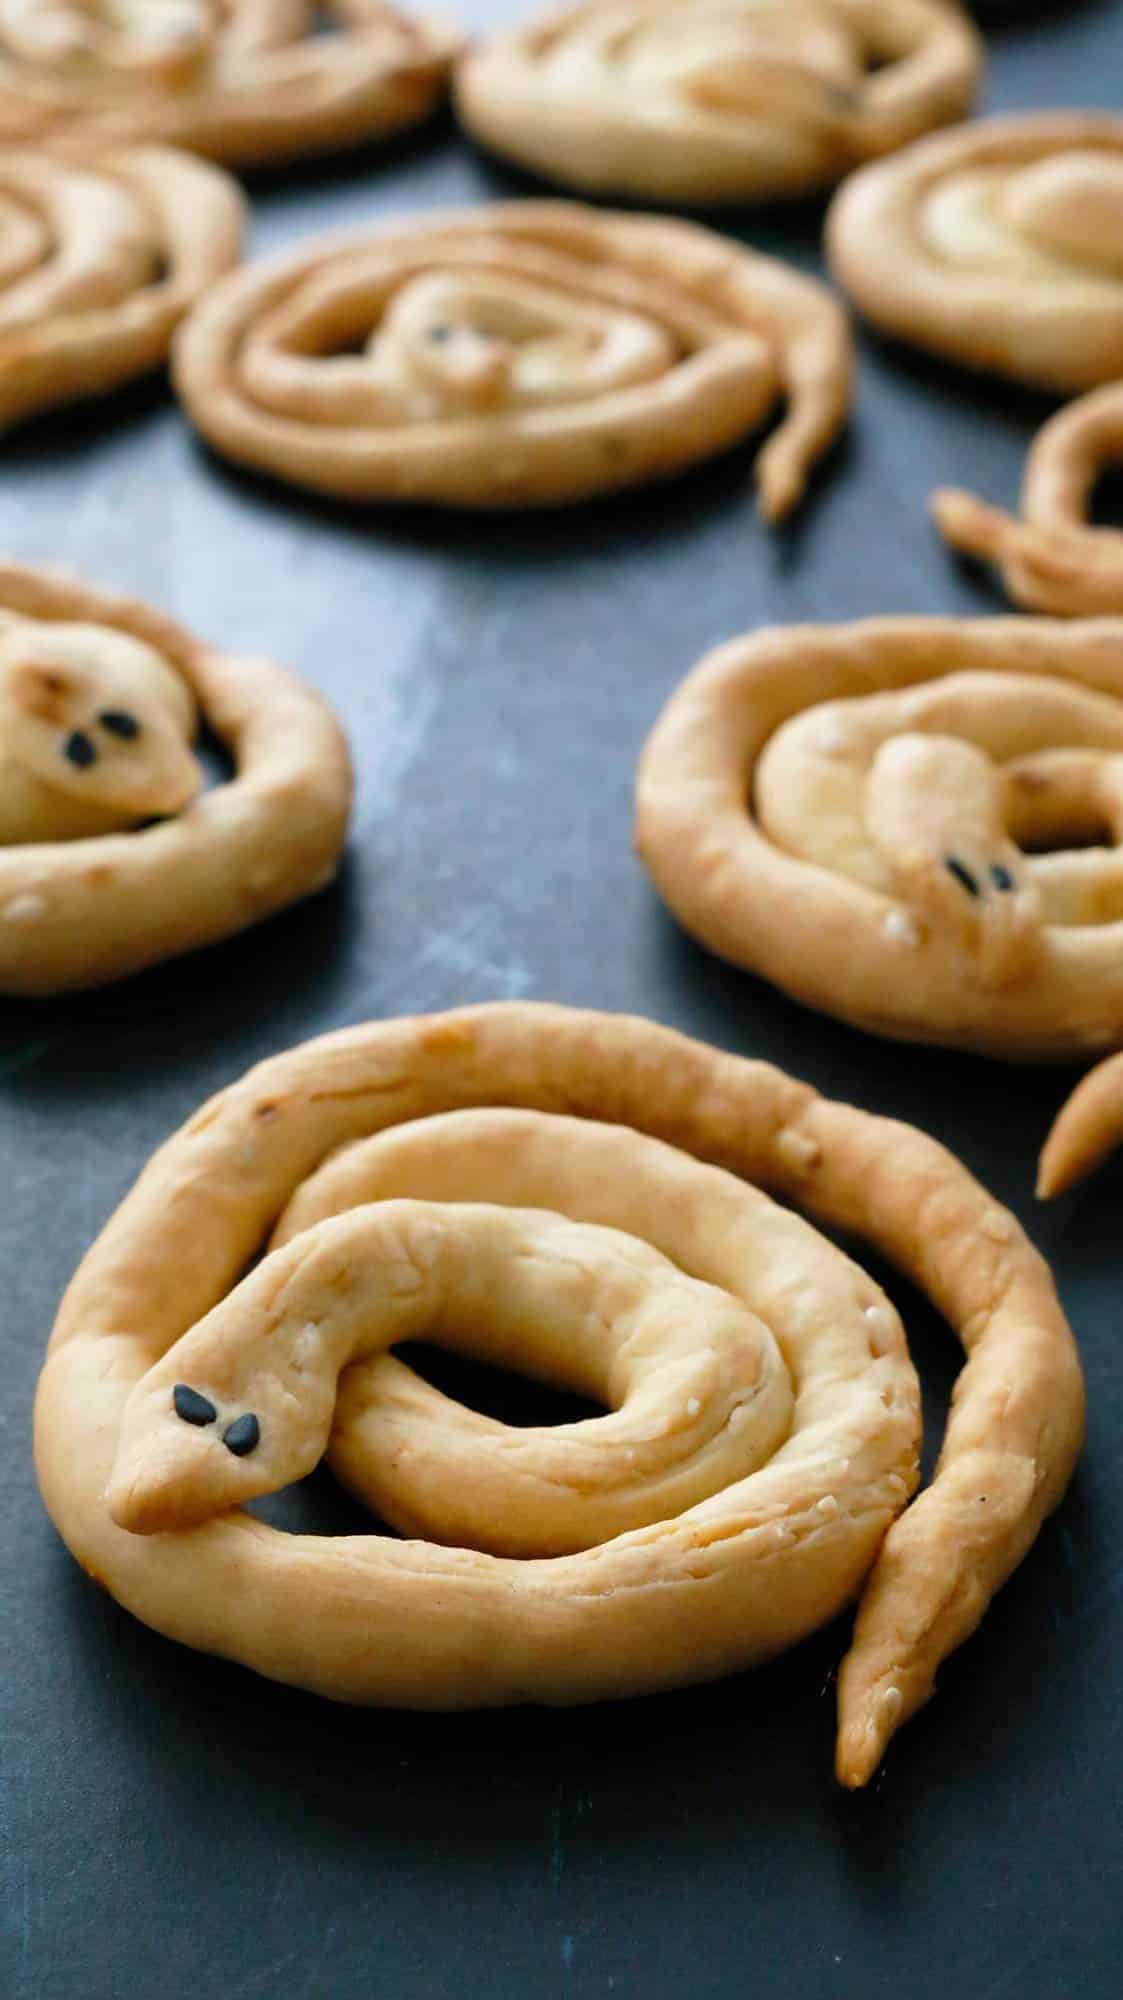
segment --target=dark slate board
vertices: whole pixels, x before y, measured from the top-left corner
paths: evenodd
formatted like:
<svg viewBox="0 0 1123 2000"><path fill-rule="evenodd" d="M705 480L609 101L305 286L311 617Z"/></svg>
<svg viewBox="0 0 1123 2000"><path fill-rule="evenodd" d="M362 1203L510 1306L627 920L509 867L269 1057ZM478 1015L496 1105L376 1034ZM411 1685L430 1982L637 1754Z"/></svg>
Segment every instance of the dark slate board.
<svg viewBox="0 0 1123 2000"><path fill-rule="evenodd" d="M1046 1212L1030 1196L1034 1153L1070 1078L876 1043L810 1014L702 955L668 921L629 849L634 757L666 694L706 646L753 624L898 611L989 612L998 596L946 559L925 520L928 490L949 480L1010 500L1044 401L984 384L865 339L853 433L794 530L771 537L755 521L746 452L662 490L560 516L497 521L349 515L229 474L199 451L160 385L36 427L3 446L0 545L141 593L219 640L286 658L329 694L350 730L361 780L350 859L339 888L244 940L90 999L0 1007L0 1134L3 1140L0 1659L0 1991L12 2000L349 2000L572 1995L1013 2000L1117 1995L1123 1934L1118 1831L1123 1749L1123 1570L1110 1521L1123 1513L1123 1394L1117 1324L1120 1169ZM847 1630L832 1628L772 1669L706 1691L583 1712L440 1718L337 1710L170 1646L131 1621L81 1576L41 1513L28 1441L34 1380L56 1301L76 1261L156 1144L210 1092L262 1055L335 1025L495 996L534 996L647 1013L728 1047L777 1060L826 1090L928 1126L1017 1210L1053 1263L1085 1356L1092 1407L1088 1451L1065 1505L865 1797L841 1796L831 1782L832 1676ZM257 184L254 239L263 248L341 221L525 189L444 130L391 156ZM1118 4L996 11L988 102L993 107L1120 103L1123 21ZM931 1452L957 1362L948 1333L896 1285L926 1379ZM745 239L815 266L819 212L744 218ZM331 1532L355 1518L323 1475L278 1505L277 1518Z"/></svg>

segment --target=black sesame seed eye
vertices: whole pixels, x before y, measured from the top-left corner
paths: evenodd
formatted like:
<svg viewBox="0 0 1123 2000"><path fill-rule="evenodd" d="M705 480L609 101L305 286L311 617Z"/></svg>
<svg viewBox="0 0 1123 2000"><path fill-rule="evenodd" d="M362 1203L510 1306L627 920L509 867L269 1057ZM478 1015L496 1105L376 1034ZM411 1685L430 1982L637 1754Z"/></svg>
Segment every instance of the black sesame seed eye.
<svg viewBox="0 0 1123 2000"><path fill-rule="evenodd" d="M98 716L99 723L106 731L124 741L133 741L140 735L140 723L129 711L112 709L103 711Z"/></svg>
<svg viewBox="0 0 1123 2000"><path fill-rule="evenodd" d="M173 1386L173 1405L176 1413L183 1421L196 1426L205 1426L215 1421L217 1416L216 1408L206 1397L188 1385L180 1383Z"/></svg>
<svg viewBox="0 0 1123 2000"><path fill-rule="evenodd" d="M992 864L990 871L991 881L996 889L1001 892L1011 892L1016 887L1014 877L1003 864Z"/></svg>
<svg viewBox="0 0 1123 2000"><path fill-rule="evenodd" d="M80 730L75 730L66 739L63 754L72 765L79 769L89 768L97 759L97 749L89 735Z"/></svg>
<svg viewBox="0 0 1123 2000"><path fill-rule="evenodd" d="M260 1429L257 1417L251 1411L235 1419L223 1432L223 1442L234 1455L240 1457L247 1455L255 1449L260 1439Z"/></svg>
<svg viewBox="0 0 1123 2000"><path fill-rule="evenodd" d="M430 328L427 335L430 342L437 344L443 344L451 338L453 329L446 325L437 325Z"/></svg>
<svg viewBox="0 0 1123 2000"><path fill-rule="evenodd" d="M977 898L980 892L978 882L968 867L957 856L949 855L945 857L945 867L970 897Z"/></svg>

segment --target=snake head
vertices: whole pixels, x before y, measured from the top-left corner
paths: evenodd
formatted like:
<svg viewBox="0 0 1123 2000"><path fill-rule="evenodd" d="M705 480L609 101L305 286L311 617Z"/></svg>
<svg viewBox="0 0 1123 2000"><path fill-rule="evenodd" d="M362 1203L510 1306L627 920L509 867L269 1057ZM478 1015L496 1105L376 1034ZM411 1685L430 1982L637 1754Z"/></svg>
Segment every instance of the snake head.
<svg viewBox="0 0 1123 2000"><path fill-rule="evenodd" d="M645 314L591 299L563 296L546 285L500 272L433 272L411 279L392 299L368 348L383 382L422 400L436 417L461 417L541 407L604 394L656 379L676 363L678 350L668 332Z"/></svg>
<svg viewBox="0 0 1123 2000"><path fill-rule="evenodd" d="M316 1346L313 1328L279 1335L279 1351L263 1358L259 1344L232 1342L225 1321L231 1316L228 1299L178 1343L135 1387L125 1407L107 1498L116 1525L141 1534L190 1528L262 1494L273 1492L311 1472L326 1450L335 1404L335 1377L313 1366L306 1371L299 1356L302 1337L306 1354Z"/></svg>
<svg viewBox="0 0 1123 2000"><path fill-rule="evenodd" d="M1117 276L1123 274L1123 248L1119 221L1123 208L1123 160L1105 152L1075 148L1055 156L1047 155L1010 176L1001 194L1001 213L1020 233L1046 251Z"/></svg>
<svg viewBox="0 0 1123 2000"><path fill-rule="evenodd" d="M790 121L826 128L838 128L853 119L860 105L857 90L821 74L804 62L763 49L750 55L718 58L692 66L683 78L684 92L704 109L762 118L772 122Z"/></svg>
<svg viewBox="0 0 1123 2000"><path fill-rule="evenodd" d="M990 989L1010 986L1031 974L1041 935L1041 908L1037 889L1026 880L1021 854L1007 841L977 845L962 840L938 857L926 856L913 880L914 893L930 916L936 912L959 937L963 949L973 961L981 984Z"/></svg>
<svg viewBox="0 0 1123 2000"><path fill-rule="evenodd" d="M867 788L865 825L886 860L899 896L915 910L923 926L957 942L984 988L1005 988L1030 975L1041 943L1042 915L1038 891L1027 878L1022 853L1007 836L1002 817L1003 790L998 769L985 753L963 740L908 732L886 740L872 762Z"/></svg>
<svg viewBox="0 0 1123 2000"><path fill-rule="evenodd" d="M372 343L372 350L430 395L450 414L470 414L503 408L510 398L515 358L513 318L499 284L492 285L464 276L433 272L407 283L390 305Z"/></svg>
<svg viewBox="0 0 1123 2000"><path fill-rule="evenodd" d="M732 13L721 6L698 6L692 19L687 9L672 19L678 37L680 86L686 96L707 110L795 125L831 126L857 113L863 77L858 40L845 21L829 10L813 10L793 20L792 0L766 0L765 4Z"/></svg>
<svg viewBox="0 0 1123 2000"><path fill-rule="evenodd" d="M154 650L125 633L99 626L17 620L0 635L0 740L5 758L58 797L63 825L68 800L97 811L109 829L179 812L197 795L202 777L190 746L195 724L194 702L185 682Z"/></svg>

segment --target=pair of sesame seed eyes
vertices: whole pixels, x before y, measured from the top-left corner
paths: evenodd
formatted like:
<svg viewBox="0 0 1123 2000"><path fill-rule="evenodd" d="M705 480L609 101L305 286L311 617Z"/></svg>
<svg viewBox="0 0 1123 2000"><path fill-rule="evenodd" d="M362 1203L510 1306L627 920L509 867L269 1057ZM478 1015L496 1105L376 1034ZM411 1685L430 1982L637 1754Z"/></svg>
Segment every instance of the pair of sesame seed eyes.
<svg viewBox="0 0 1123 2000"><path fill-rule="evenodd" d="M978 879L957 855L947 855L944 866L969 896L978 899L982 893ZM989 870L989 876L994 888L1001 893L1010 893L1017 888L1015 878L1003 864L993 863Z"/></svg>
<svg viewBox="0 0 1123 2000"><path fill-rule="evenodd" d="M98 759L98 748L91 734L81 729L74 729L66 739L62 750L66 760L78 769L87 769ZM140 736L141 728L139 721L127 710L109 709L98 713L97 725L122 742L133 742Z"/></svg>
<svg viewBox="0 0 1123 2000"><path fill-rule="evenodd" d="M210 1400L187 1384L175 1384L173 1391L173 1407L180 1420L196 1427L205 1427L217 1421L217 1410ZM246 1456L255 1449L260 1439L260 1427L257 1417L250 1411L233 1420L222 1433L222 1441L230 1452L237 1457Z"/></svg>

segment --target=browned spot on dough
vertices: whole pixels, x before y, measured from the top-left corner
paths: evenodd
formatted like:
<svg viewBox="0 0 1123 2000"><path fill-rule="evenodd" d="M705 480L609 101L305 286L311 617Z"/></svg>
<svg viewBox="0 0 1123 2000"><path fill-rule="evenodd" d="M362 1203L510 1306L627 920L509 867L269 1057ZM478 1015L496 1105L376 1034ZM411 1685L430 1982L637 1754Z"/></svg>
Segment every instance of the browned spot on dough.
<svg viewBox="0 0 1123 2000"><path fill-rule="evenodd" d="M23 706L27 713L49 722L59 722L63 720L69 686L66 677L55 669L38 666L28 666L18 677Z"/></svg>
<svg viewBox="0 0 1123 2000"><path fill-rule="evenodd" d="M427 1051L454 1054L461 1051L467 1052L475 1048L476 1041L476 1031L469 1023L450 1021L445 1022L437 1021L421 1030L421 1047Z"/></svg>

